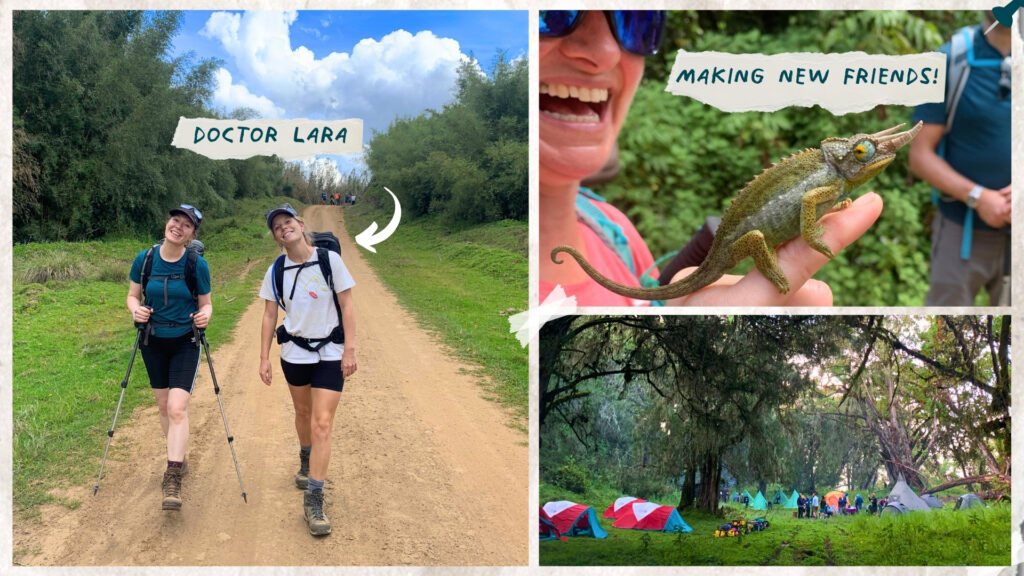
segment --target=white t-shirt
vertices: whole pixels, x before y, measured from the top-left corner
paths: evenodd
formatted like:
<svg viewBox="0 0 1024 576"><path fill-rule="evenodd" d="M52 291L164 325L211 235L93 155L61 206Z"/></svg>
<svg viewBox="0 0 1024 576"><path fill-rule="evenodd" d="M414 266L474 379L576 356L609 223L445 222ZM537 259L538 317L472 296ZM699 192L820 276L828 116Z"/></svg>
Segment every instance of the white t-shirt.
<svg viewBox="0 0 1024 576"><path fill-rule="evenodd" d="M315 339L327 337L340 322L335 306L330 299L337 296L331 294L326 279L322 277L316 250L308 261L312 265L291 270L286 269L297 264L284 255L283 298L286 308L284 323L285 330L291 335ZM282 345L281 358L289 363L300 364L312 364L324 360L341 360L344 344L327 343L316 352L308 351L290 341ZM332 251L328 251L335 291L340 293L353 287L355 282L339 255ZM263 299L275 302L273 282L273 263L265 275L259 295ZM297 276L298 282L292 299L289 298Z"/></svg>

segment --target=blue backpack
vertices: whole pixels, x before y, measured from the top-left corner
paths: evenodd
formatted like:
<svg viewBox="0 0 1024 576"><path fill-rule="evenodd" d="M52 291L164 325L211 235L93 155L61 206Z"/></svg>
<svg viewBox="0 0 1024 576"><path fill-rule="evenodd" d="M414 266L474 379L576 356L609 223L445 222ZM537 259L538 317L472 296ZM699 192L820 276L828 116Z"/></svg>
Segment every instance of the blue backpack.
<svg viewBox="0 0 1024 576"><path fill-rule="evenodd" d="M945 158L946 138L952 127L960 99L968 80L972 68L994 68L1009 67L1011 61L1009 55L1002 59L976 59L974 55L974 40L978 30L978 26L968 26L960 29L951 37L950 62L947 77L945 100L946 112L946 121L942 138L935 152L941 157ZM963 240L961 247L961 259L966 260L970 257L974 215L974 209L968 207L965 215ZM932 201L936 206L940 200L940 191L932 188Z"/></svg>

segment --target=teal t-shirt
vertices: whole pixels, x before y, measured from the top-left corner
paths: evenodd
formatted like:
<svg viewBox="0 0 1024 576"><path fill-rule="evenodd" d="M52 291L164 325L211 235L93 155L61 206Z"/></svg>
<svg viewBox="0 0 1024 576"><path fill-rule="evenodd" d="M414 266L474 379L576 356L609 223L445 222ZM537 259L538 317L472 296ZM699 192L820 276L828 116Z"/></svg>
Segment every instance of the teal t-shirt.
<svg viewBox="0 0 1024 576"><path fill-rule="evenodd" d="M150 318L154 326L153 334L158 337L167 338L179 337L191 331L191 315L197 311L197 306L184 279L187 252L176 262L166 262L160 256L159 248L154 249L152 271L145 288L146 300L144 304L153 308ZM208 265L203 256L198 256L196 264L197 293L201 295L211 293L210 275ZM130 278L133 282L141 283L142 268L147 248L139 253L133 262L130 272ZM181 278L166 278L177 274ZM167 298L165 305L165 281Z"/></svg>
<svg viewBox="0 0 1024 576"><path fill-rule="evenodd" d="M1011 183L1012 163L1011 94L1000 87L1002 72L1000 67L972 67L961 96L950 132L946 136L945 159L953 169L968 179L989 189L998 190ZM911 122L923 121L927 123L945 125L947 120L944 102L922 104L916 107ZM977 61L1001 62L1004 56L989 44L979 26L974 33L974 56ZM967 209L964 203L945 197L939 203L939 210L947 219L963 224ZM974 212L974 229L993 230ZM947 56L947 66L950 59L951 43L947 43L938 49Z"/></svg>

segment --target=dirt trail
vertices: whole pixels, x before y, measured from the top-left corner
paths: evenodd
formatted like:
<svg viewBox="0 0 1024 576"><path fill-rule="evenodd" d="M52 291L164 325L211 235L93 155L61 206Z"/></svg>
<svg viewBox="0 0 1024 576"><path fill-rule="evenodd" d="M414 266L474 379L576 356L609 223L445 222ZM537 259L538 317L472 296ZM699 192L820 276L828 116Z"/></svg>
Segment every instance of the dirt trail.
<svg viewBox="0 0 1024 576"><path fill-rule="evenodd" d="M315 206L304 214L312 230L333 230L341 240L344 259L356 281L358 372L348 380L337 412L326 494L333 534L320 540L309 536L301 515L302 493L292 484L298 455L291 405L274 347L273 386L265 387L257 377L262 299L245 311L232 341L213 352L213 360L248 496L248 505L241 497L208 367L203 362L190 409L189 473L183 485L184 508L179 514L160 511L160 481L165 464L164 446L155 407L139 410L130 421L119 422L114 441L126 455L109 459L99 494L92 496L92 484L70 488L63 495L83 502L76 510L48 505L42 523L15 524L13 547L20 563L34 565L524 565L528 562L527 436L504 425L510 419L497 405L482 399L483 392L462 364L448 357L399 305L375 277L342 224L340 207Z"/></svg>

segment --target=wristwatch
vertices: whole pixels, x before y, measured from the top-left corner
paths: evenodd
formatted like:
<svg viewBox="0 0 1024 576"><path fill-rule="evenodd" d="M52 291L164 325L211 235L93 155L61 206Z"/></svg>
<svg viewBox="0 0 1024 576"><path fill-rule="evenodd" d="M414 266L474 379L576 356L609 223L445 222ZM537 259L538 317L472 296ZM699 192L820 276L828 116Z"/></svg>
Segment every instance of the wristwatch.
<svg viewBox="0 0 1024 576"><path fill-rule="evenodd" d="M965 202L968 208L975 209L981 196L983 190L982 186L976 184L971 190L966 198Z"/></svg>

